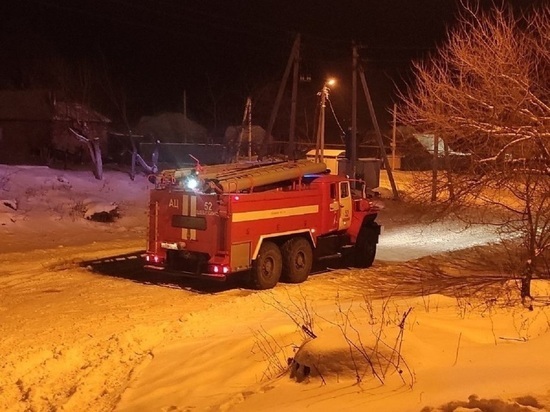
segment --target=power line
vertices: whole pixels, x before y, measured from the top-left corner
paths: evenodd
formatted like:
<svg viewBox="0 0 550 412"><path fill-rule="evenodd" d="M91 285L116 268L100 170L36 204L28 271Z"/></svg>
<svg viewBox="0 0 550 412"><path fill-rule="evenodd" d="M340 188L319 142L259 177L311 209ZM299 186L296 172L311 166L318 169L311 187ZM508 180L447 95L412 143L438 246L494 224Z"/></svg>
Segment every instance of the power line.
<svg viewBox="0 0 550 412"><path fill-rule="evenodd" d="M342 136L346 133L345 132L340 123L337 117L335 112L331 101L327 93L326 99L328 100L332 113L337 125L339 128L341 132L341 137L343 143L344 141Z"/></svg>

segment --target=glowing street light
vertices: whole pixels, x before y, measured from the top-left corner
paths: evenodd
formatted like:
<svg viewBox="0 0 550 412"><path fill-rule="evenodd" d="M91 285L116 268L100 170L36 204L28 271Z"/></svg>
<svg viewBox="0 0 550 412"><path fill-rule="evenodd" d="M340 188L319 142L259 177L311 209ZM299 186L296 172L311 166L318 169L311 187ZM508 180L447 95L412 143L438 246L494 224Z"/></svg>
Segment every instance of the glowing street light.
<svg viewBox="0 0 550 412"><path fill-rule="evenodd" d="M330 78L325 81L322 89L319 93L321 97L319 121L318 126L318 134L316 144L316 149L315 160L319 162L324 162L324 157L325 123L325 115L326 101L328 98L329 90L330 92L329 86L332 86L336 84L336 80L334 78Z"/></svg>

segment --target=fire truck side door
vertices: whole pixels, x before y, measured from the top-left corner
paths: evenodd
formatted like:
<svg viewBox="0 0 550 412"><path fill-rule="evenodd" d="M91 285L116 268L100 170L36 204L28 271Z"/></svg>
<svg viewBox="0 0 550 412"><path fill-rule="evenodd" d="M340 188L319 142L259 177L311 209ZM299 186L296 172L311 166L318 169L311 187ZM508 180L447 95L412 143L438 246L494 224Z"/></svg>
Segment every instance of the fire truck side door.
<svg viewBox="0 0 550 412"><path fill-rule="evenodd" d="M340 206L337 183L330 183L330 198L331 200L329 205L329 209L332 221L330 230L337 230L339 225L340 210Z"/></svg>
<svg viewBox="0 0 550 412"><path fill-rule="evenodd" d="M338 225L338 230L343 230L349 228L351 223L352 213L352 200L349 181L339 182L339 205L340 209Z"/></svg>

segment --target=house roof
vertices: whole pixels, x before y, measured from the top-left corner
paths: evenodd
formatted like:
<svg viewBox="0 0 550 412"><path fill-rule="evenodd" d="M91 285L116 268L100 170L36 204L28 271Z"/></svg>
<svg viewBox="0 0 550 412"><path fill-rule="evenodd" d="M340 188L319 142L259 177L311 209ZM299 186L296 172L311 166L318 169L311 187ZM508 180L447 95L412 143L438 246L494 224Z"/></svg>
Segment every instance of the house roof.
<svg viewBox="0 0 550 412"><path fill-rule="evenodd" d="M323 152L323 157L328 158L333 158L344 157L345 155L345 150L339 149L324 149ZM316 153L316 149L309 150L306 154L307 157L314 157Z"/></svg>
<svg viewBox="0 0 550 412"><path fill-rule="evenodd" d="M56 101L54 92L43 90L0 90L0 120L15 120L44 121L59 120L64 121L75 120L79 121L109 123L109 119L85 105L81 104L61 101Z"/></svg>
<svg viewBox="0 0 550 412"><path fill-rule="evenodd" d="M54 105L54 114L53 119L66 121L73 120L90 122L111 123L110 119L104 116L85 105L77 103L57 102Z"/></svg>
<svg viewBox="0 0 550 412"><path fill-rule="evenodd" d="M433 155L434 154L435 138L435 134L413 134L414 138L423 146L426 151ZM438 140L438 155L443 156L445 148L445 143L444 139L440 137ZM466 153L456 152L449 148L449 155L467 155Z"/></svg>

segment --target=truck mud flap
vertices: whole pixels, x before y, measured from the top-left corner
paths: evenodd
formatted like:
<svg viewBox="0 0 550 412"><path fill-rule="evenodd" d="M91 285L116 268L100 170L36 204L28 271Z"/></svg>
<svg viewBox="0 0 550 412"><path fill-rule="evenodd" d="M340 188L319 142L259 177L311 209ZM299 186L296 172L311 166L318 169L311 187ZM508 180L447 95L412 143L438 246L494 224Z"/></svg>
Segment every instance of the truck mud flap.
<svg viewBox="0 0 550 412"><path fill-rule="evenodd" d="M382 232L382 226L375 222L371 222L366 228L368 229L368 236L369 240L374 240L375 238L376 243L378 243L380 235Z"/></svg>

